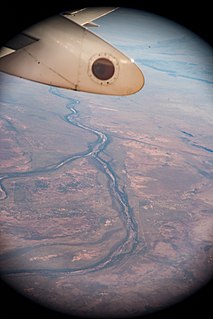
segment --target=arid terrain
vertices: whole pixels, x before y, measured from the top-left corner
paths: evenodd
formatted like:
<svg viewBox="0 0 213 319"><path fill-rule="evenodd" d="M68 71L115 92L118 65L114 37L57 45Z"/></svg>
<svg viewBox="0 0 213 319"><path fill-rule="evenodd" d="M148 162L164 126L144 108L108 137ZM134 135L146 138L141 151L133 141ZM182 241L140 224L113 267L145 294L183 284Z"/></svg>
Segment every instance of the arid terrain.
<svg viewBox="0 0 213 319"><path fill-rule="evenodd" d="M188 78L180 72L174 76L169 70L169 61L164 71L152 67L156 59L162 59L162 51L170 45L164 42L157 45L157 52L152 62L144 60L143 70L146 80L144 91L129 97L112 97L62 90L1 74L0 117L0 170L1 246L0 270L2 279L33 300L65 313L91 317L103 317L130 316L152 312L183 299L204 285L212 276L213 262L213 203L212 112L209 82L196 72L193 78ZM179 52L175 58L181 63L187 63L188 55ZM145 42L143 49L146 54ZM161 68L164 63L159 61Z"/></svg>
<svg viewBox="0 0 213 319"><path fill-rule="evenodd" d="M109 143L99 155L114 171L119 187L126 195L131 214L136 222L135 233L137 238L135 244L127 240L129 229L122 214L120 205L113 192L109 177L95 158L83 153L98 140L95 135L71 124L66 123L63 117L68 113L65 107L69 98L76 101L79 95L64 91L68 98L59 98L48 92L48 88L22 80L23 91L30 91L36 85L35 106L17 102L1 108L1 150L2 164L1 205L2 236L1 243L1 269L3 277L28 296L66 312L85 314L100 313L114 315L125 312L122 304L125 297L126 312L136 314L142 310L149 311L188 294L205 281L211 273L212 265L212 215L211 151L198 146L204 141L196 138L202 128L192 128L190 124L178 128L178 123L169 123L175 128L170 135L168 131L172 129L166 125L167 117L163 114L156 114L156 118L145 120L146 110L139 112L138 107L131 109L123 104L122 98L115 98L115 106L109 106L107 97L101 99L101 105L95 97L82 96L80 103L75 107L79 110L78 122L108 135ZM46 101L39 100L46 91ZM80 154L79 158L72 160L74 154ZM36 117L32 116L37 104ZM71 161L59 166L70 157ZM160 123L154 127L153 121ZM126 246L120 243L127 241ZM112 258L114 251L117 255Z"/></svg>

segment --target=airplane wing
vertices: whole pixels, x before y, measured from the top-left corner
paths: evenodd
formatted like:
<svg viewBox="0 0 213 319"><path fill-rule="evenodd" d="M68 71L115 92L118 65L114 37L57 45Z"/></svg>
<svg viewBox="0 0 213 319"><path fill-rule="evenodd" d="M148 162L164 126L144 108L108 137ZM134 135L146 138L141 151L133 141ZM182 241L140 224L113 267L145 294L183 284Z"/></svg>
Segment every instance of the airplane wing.
<svg viewBox="0 0 213 319"><path fill-rule="evenodd" d="M85 26L97 25L93 21L115 10L117 8L87 8L79 10L73 11L63 13L45 20L34 25L12 39L1 49L0 60L0 71L30 80L50 85L74 90L101 94L118 95L128 95L136 92L141 89L144 84L144 78L142 72L133 61L111 45L87 29Z"/></svg>
<svg viewBox="0 0 213 319"><path fill-rule="evenodd" d="M91 8L85 8L76 10L68 11L60 14L69 20L73 21L82 26L88 27L98 27L99 25L95 23L93 23L93 21L106 15L112 12L117 9L119 8L117 7L101 7L93 8L89 7ZM14 38L10 40L1 48L0 49L0 58L15 51L28 45L34 42L34 39L28 36L23 32L19 34Z"/></svg>

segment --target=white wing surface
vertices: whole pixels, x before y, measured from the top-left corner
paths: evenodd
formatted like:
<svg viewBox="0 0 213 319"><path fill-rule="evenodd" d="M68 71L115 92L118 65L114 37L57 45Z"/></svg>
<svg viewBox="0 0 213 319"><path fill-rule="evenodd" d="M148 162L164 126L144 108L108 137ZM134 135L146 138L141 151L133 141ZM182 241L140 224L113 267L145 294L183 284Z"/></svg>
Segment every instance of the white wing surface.
<svg viewBox="0 0 213 319"><path fill-rule="evenodd" d="M92 23L96 19L106 14L115 10L117 8L89 8L72 12L68 12L45 20L29 28L9 41L2 50L2 54L0 60L0 71L30 80L50 85L74 90L100 94L117 95L128 95L138 91L144 86L144 78L142 72L133 61L111 45L84 27Z"/></svg>

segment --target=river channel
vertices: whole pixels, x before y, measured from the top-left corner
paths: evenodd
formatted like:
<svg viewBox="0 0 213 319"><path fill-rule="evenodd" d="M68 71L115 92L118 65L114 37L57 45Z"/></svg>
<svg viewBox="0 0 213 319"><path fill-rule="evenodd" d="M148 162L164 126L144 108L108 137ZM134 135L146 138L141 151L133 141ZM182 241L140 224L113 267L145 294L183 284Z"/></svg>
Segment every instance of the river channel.
<svg viewBox="0 0 213 319"><path fill-rule="evenodd" d="M41 173L54 172L67 164L80 158L91 157L97 162L97 166L107 177L111 195L118 205L119 209L119 216L122 220L124 226L126 230L126 236L116 245L111 250L104 258L93 264L79 268L72 268L44 269L25 269L11 270L6 274L28 272L32 273L41 272L53 272L84 273L95 271L109 267L116 263L135 250L138 244L138 227L132 209L129 204L127 193L119 185L117 176L111 165L101 157L101 153L105 150L110 141L109 136L98 129L90 127L81 123L79 111L76 108L80 101L65 95L58 89L51 87L49 89L50 93L66 100L66 107L69 112L64 118L66 122L83 130L88 131L95 135L97 137L96 142L88 146L88 149L83 152L72 155L63 159L59 162L48 166L25 172L11 172L0 175L0 185L3 195L2 200L6 199L8 195L6 187L4 185L4 181L9 179L20 178L28 176L37 176L43 174Z"/></svg>

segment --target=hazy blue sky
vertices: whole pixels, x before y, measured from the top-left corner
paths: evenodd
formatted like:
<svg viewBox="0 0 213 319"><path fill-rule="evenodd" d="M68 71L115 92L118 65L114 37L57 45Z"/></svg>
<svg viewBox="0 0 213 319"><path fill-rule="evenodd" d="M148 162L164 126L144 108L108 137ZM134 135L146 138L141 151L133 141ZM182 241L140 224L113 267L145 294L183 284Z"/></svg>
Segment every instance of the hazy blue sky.
<svg viewBox="0 0 213 319"><path fill-rule="evenodd" d="M177 105L187 104L189 109L193 106L200 109L200 112L207 108L210 116L213 120L212 100L213 101L212 89L213 79L213 66L212 51L209 45L195 34L183 27L169 20L149 13L136 10L121 8L108 15L97 20L100 25L100 28L91 28L91 30L115 46L134 59L144 73L146 82L144 89L135 96L135 100L142 96L144 100L149 99L153 91L157 95L162 94L161 98L167 93L166 98L170 99L179 97ZM154 96L152 98L154 102Z"/></svg>

